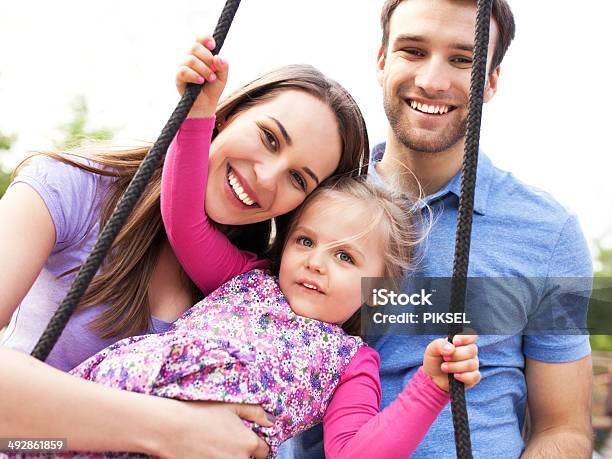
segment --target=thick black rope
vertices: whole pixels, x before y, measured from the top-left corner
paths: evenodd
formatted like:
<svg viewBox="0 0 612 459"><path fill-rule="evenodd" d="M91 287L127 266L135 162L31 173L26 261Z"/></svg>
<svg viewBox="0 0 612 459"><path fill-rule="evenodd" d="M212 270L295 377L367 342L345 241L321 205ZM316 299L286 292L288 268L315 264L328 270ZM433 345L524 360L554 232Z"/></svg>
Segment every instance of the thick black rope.
<svg viewBox="0 0 612 459"><path fill-rule="evenodd" d="M206 81L203 85L193 84L188 84L180 101L150 151L144 159L100 234L91 252L79 271L68 292L33 350L31 355L40 360L46 360L79 302L97 271L115 239L148 183L152 175L164 157L169 146L189 112ZM222 47L241 0L227 0L219 19L213 35L216 45L213 54L217 54Z"/></svg>
<svg viewBox="0 0 612 459"><path fill-rule="evenodd" d="M464 313L474 202L483 98L486 79L486 68L492 0L478 0L475 37L474 57L472 69L467 131L462 169L461 194L459 204L451 294L450 313ZM459 459L472 459L470 432L464 389L464 385L449 374L449 388L451 399L451 408L455 433L456 453ZM458 333L462 331L461 325L452 323L449 327L449 342Z"/></svg>

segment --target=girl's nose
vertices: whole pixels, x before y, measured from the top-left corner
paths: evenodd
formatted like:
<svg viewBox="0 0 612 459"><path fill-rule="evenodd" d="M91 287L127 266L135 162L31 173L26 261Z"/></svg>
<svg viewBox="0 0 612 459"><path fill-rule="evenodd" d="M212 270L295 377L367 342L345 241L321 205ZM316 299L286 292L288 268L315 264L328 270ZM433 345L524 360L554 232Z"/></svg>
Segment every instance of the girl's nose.
<svg viewBox="0 0 612 459"><path fill-rule="evenodd" d="M321 274L325 274L325 269L323 259L323 255L317 250L315 249L310 252L306 258L305 262L305 266L307 270Z"/></svg>

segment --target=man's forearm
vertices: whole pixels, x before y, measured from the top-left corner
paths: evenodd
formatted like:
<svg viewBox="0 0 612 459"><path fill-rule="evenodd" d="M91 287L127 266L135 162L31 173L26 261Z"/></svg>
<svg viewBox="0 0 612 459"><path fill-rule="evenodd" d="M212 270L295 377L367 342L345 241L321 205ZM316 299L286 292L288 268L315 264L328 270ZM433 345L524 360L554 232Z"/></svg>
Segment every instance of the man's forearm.
<svg viewBox="0 0 612 459"><path fill-rule="evenodd" d="M521 457L523 459L541 459L564 458L590 459L592 455L593 446L591 433L567 429L557 429L533 435L528 442L524 451Z"/></svg>

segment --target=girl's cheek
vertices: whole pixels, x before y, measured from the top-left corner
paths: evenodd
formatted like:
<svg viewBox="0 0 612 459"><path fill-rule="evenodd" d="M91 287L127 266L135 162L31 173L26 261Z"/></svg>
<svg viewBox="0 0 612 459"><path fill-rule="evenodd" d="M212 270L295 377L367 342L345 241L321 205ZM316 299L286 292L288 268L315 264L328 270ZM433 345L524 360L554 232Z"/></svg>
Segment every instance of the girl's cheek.
<svg viewBox="0 0 612 459"><path fill-rule="evenodd" d="M343 296L344 296L346 304L349 305L351 315L358 310L361 304L361 280L356 284L352 283L344 288Z"/></svg>

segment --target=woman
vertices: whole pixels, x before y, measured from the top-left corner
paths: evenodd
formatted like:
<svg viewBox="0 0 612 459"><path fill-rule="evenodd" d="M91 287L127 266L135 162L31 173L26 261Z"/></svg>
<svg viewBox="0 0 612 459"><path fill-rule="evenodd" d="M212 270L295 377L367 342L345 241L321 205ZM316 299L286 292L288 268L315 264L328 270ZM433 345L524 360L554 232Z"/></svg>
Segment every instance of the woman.
<svg viewBox="0 0 612 459"><path fill-rule="evenodd" d="M165 237L159 209L161 166L114 244L112 250L45 365L6 348L0 349L0 413L0 437L67 437L71 450L140 451L162 456L192 457L264 457L268 447L242 424L239 417L266 424L265 412L259 407L180 402L107 389L66 375L48 365L67 370L119 338L166 329L200 294L184 274ZM358 173L367 162L368 140L360 110L346 91L311 67L291 66L264 75L227 98L215 113L219 122L211 147L207 194L212 205L205 210L235 244L260 256L267 250L271 221L275 216L277 234L284 233L287 213L296 208L319 183L331 175ZM58 304L112 209L148 149L117 152L84 152L78 157L53 153L36 159L17 177L0 203L0 220L11 223L0 228L0 258L6 261L0 282L0 327L12 317L4 342L9 346L29 352ZM212 62L213 39L201 37L177 75L179 90L191 80L199 62ZM259 198L258 202L236 204L235 196L227 193L227 175L240 171L244 182ZM209 85L221 84L225 74L209 78ZM191 114L207 104L198 98Z"/></svg>

